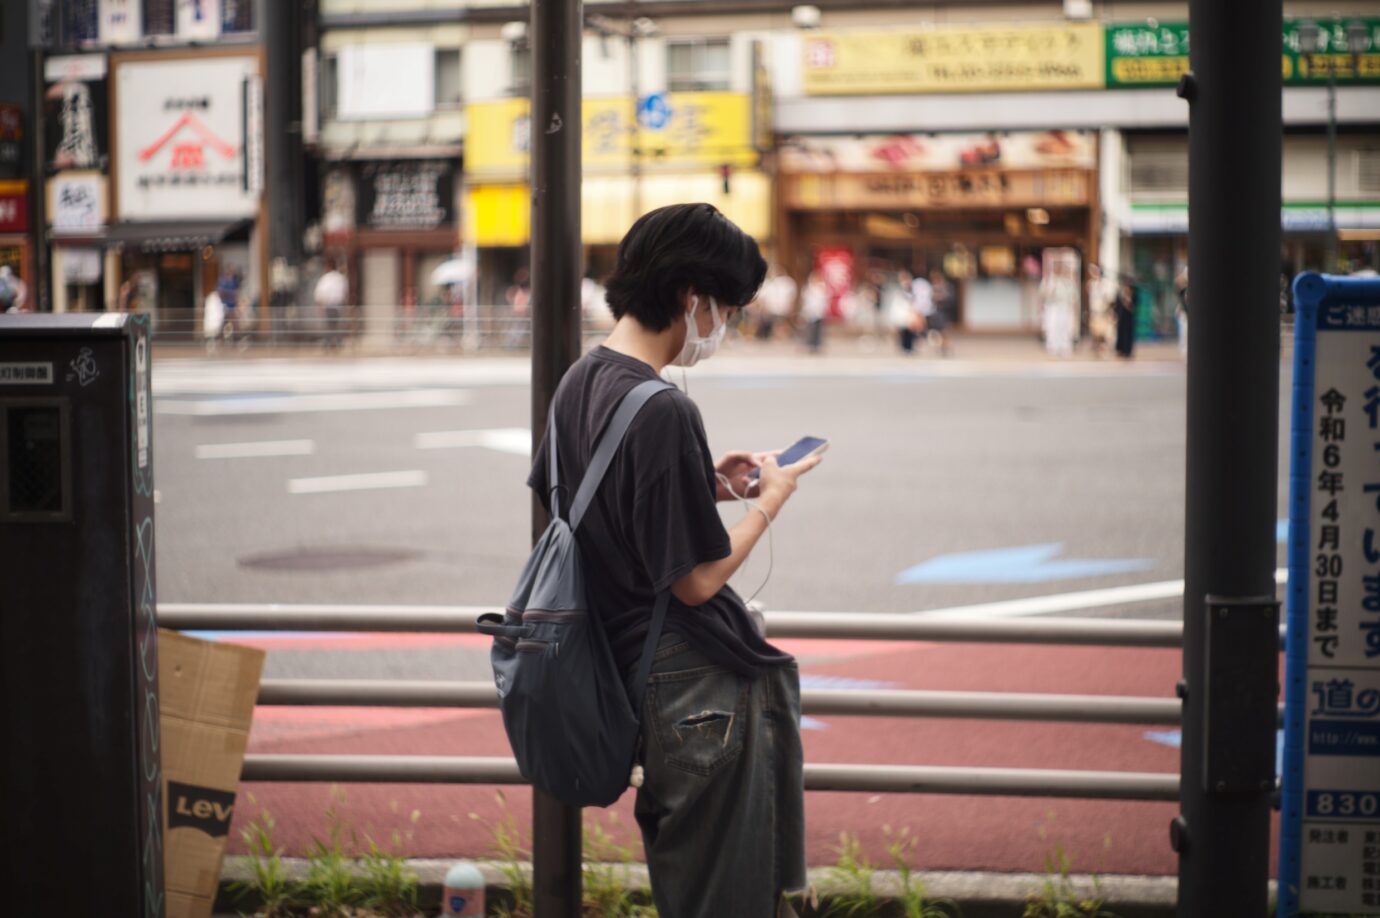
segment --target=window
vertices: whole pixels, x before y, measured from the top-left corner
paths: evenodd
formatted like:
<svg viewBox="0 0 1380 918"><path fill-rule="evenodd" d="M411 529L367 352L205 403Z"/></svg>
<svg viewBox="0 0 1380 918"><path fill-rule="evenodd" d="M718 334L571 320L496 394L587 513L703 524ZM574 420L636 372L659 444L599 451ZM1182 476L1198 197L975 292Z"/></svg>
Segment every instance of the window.
<svg viewBox="0 0 1380 918"><path fill-rule="evenodd" d="M144 0L143 7L143 17L144 33L149 36L172 35L176 33L176 17L175 0Z"/></svg>
<svg viewBox="0 0 1380 918"><path fill-rule="evenodd" d="M730 83L730 54L728 38L667 42L667 87L671 92L728 90Z"/></svg>
<svg viewBox="0 0 1380 918"><path fill-rule="evenodd" d="M525 42L512 44L510 59L511 89L512 94L525 94L530 90L532 75L531 70L532 64L530 46Z"/></svg>
<svg viewBox="0 0 1380 918"><path fill-rule="evenodd" d="M322 119L335 117L337 110L338 76L337 57L332 55L322 57L320 65L318 95L320 110L320 115Z"/></svg>
<svg viewBox="0 0 1380 918"><path fill-rule="evenodd" d="M253 16L254 0L222 0L221 19L221 32L226 33L238 33L254 31Z"/></svg>
<svg viewBox="0 0 1380 918"><path fill-rule="evenodd" d="M461 73L461 51L457 48L438 48L435 52L434 75L434 102L437 109L458 108L462 102Z"/></svg>

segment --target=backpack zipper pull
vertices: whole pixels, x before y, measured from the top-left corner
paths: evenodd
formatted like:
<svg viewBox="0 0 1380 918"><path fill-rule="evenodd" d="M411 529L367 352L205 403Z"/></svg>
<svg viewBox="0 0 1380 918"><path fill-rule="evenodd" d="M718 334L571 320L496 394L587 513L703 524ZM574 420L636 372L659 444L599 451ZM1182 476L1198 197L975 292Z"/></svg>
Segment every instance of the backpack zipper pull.
<svg viewBox="0 0 1380 918"><path fill-rule="evenodd" d="M644 785L645 774L643 766L639 764L635 764L631 770L630 781L630 786L636 788L640 788Z"/></svg>

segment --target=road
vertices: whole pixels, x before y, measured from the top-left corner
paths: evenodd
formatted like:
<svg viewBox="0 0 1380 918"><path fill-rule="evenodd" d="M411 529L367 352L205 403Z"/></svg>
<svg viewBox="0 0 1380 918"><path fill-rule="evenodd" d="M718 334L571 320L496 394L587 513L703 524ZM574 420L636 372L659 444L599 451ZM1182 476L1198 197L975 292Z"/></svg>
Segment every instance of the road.
<svg viewBox="0 0 1380 918"><path fill-rule="evenodd" d="M1047 362L1032 345L972 343L953 360L910 360L847 349L815 360L786 349L737 346L685 376L716 452L783 446L808 433L832 440L825 462L805 480L774 528L770 559L764 542L733 584L775 610L946 615L979 604L982 614L1040 614L1045 605L1020 600L1147 584L1161 597L1063 612L1104 617L1178 618L1172 582L1182 577L1186 373L1171 349L1156 349L1136 362ZM524 360L500 358L202 358L160 355L155 365L158 568L160 602L499 604L506 599L530 542L526 488L529 399ZM925 796L810 794L810 863L830 863L840 830L856 831L879 852L883 823L920 832L922 866L1038 870L1054 842L1067 846L1076 868L1125 873L1173 873L1165 832L1173 805ZM1169 696L1180 667L1176 653L1149 651L792 641L807 686L1039 691ZM1176 771L1173 731L1134 727L831 718L806 722L807 761ZM250 751L502 755L501 725L491 712L260 708ZM257 635L246 640L270 649L266 676L487 680L487 648L477 637ZM481 854L488 840L467 814L496 817L491 788L349 787L346 810L361 829L405 828L409 855ZM326 808L327 788L260 784L241 794L237 826L264 805L274 812L290 850L304 847ZM511 790L508 805L525 819L527 793ZM726 523L745 511L725 503Z"/></svg>

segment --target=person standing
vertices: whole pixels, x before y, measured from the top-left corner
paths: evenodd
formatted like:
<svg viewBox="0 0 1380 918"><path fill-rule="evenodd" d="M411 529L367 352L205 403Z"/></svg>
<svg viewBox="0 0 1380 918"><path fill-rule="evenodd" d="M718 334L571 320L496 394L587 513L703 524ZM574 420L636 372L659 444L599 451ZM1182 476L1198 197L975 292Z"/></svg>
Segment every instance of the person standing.
<svg viewBox="0 0 1380 918"><path fill-rule="evenodd" d="M669 589L669 605L640 715L643 733L637 760L645 774L634 801L655 903L661 918L758 918L794 914L784 896L805 887L803 757L799 728L799 674L794 658L767 642L729 582L820 457L782 467L772 453L731 452L714 461L699 408L688 395L672 387L649 400L633 420L575 535L582 556L590 614L598 615L620 669L629 674L638 664L656 597ZM692 366L714 354L734 313L751 300L767 270L754 240L707 203L662 207L639 218L622 241L606 291L616 324L607 338L568 369L552 400L551 425L534 454L528 484L550 513L549 445L555 436L558 481L579 482L603 430L629 390L659 378L666 366ZM749 492L752 470L760 470L753 509L726 530L715 504Z"/></svg>
<svg viewBox="0 0 1380 918"><path fill-rule="evenodd" d="M1188 310L1188 268L1186 264L1175 278L1175 290L1177 302L1176 318L1177 322L1179 350L1181 357L1187 359L1188 347L1189 321Z"/></svg>
<svg viewBox="0 0 1380 918"><path fill-rule="evenodd" d="M1045 275L1040 288L1046 349L1050 356L1058 358L1071 358L1076 325L1078 290L1071 263L1059 259Z"/></svg>
<svg viewBox="0 0 1380 918"><path fill-rule="evenodd" d="M823 336L823 328L829 304L829 289L819 271L812 271L807 280L801 303L801 315L806 327L806 347L812 353L818 353L822 350Z"/></svg>
<svg viewBox="0 0 1380 918"><path fill-rule="evenodd" d="M777 269L764 285L759 298L762 308L756 332L756 338L760 340L771 340L778 323L788 322L795 307L797 291L797 284L788 274Z"/></svg>
<svg viewBox="0 0 1380 918"><path fill-rule="evenodd" d="M343 344L342 318L349 292L349 285L344 273L339 270L335 261L332 259L327 261L327 270L317 281L314 292L314 300L317 308L325 319L326 332L325 345L328 350L340 348Z"/></svg>
<svg viewBox="0 0 1380 918"><path fill-rule="evenodd" d="M1105 274L1099 265L1093 264L1088 269L1087 293L1089 306L1089 333L1094 354L1099 357L1105 357L1114 345L1116 333L1114 311L1114 304L1118 294L1116 281Z"/></svg>
<svg viewBox="0 0 1380 918"><path fill-rule="evenodd" d="M914 353L914 344L919 323L919 318L913 306L912 293L912 276L903 270L898 273L895 284L888 284L884 295L887 324L896 333L897 343L902 353L909 355Z"/></svg>
<svg viewBox="0 0 1380 918"><path fill-rule="evenodd" d="M922 273L917 273L913 278L910 285L913 310L918 319L917 326L914 330L920 335L927 335L932 326L935 311L934 302L934 288L929 279Z"/></svg>
<svg viewBox="0 0 1380 918"><path fill-rule="evenodd" d="M927 335L930 341L938 346L941 356L947 357L950 353L950 343L948 333L949 326L956 317L956 296L954 287L942 270L937 268L930 272L932 307Z"/></svg>
<svg viewBox="0 0 1380 918"><path fill-rule="evenodd" d="M1116 354L1126 360L1132 357L1135 338L1135 320L1137 288L1134 277L1128 274L1122 274L1115 304L1116 326Z"/></svg>
<svg viewBox="0 0 1380 918"><path fill-rule="evenodd" d="M0 265L0 313L17 313L26 312L28 300L27 287L22 280L9 265Z"/></svg>
<svg viewBox="0 0 1380 918"><path fill-rule="evenodd" d="M220 338L224 331L226 323L226 312L223 299L217 289L212 289L205 298L203 307L202 328L204 342L208 354L213 354L217 351Z"/></svg>

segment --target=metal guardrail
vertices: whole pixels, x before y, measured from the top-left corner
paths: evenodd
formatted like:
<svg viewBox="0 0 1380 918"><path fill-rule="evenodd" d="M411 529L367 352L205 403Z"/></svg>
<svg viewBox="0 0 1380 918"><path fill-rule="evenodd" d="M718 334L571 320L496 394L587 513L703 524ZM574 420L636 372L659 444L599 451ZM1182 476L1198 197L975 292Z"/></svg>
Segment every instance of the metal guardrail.
<svg viewBox="0 0 1380 918"><path fill-rule="evenodd" d="M1000 643L1178 648L1182 646L1182 626L1180 622L1145 620L1106 620L1078 618L1004 619L982 620L935 619L899 614L804 612L766 612L767 629L773 637L977 643ZM159 605L159 624L182 630L307 630L311 631L473 633L478 615L491 612L502 613L502 607L382 605L283 604L279 605L164 603Z"/></svg>
<svg viewBox="0 0 1380 918"><path fill-rule="evenodd" d="M772 637L945 642L1177 648L1183 643L1180 622L1085 619L930 620L910 615L770 612L764 617ZM1177 774L990 768L806 763L805 786L809 790L1023 796L1172 801L1179 798ZM1173 698L929 691L868 691L808 689L802 692L802 712L809 714L1173 725L1180 722L1181 704ZM471 633L478 615L502 609L486 607L201 604L167 603L159 605L159 625L180 630ZM241 778L247 781L314 781L526 784L512 759L483 757L403 756L260 755L247 755ZM497 707L494 691L488 682L266 679L260 686L259 704L414 707Z"/></svg>

